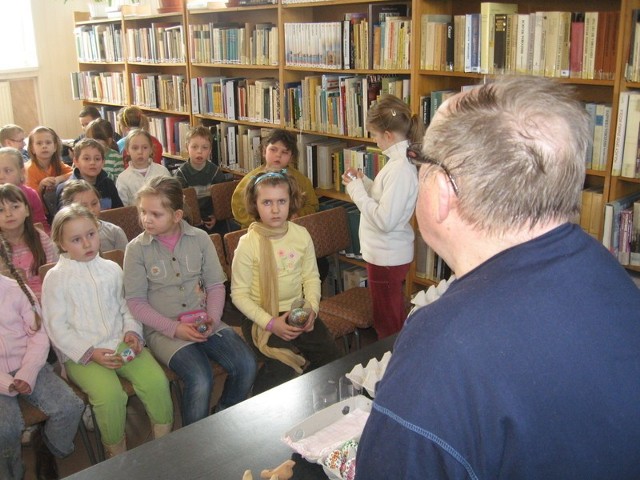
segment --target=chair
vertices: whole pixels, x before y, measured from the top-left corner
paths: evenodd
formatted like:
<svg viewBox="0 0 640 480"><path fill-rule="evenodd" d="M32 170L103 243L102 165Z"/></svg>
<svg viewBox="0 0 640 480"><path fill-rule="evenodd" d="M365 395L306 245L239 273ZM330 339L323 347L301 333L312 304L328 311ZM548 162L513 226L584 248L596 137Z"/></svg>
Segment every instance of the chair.
<svg viewBox="0 0 640 480"><path fill-rule="evenodd" d="M231 275L230 266L227 261L223 244L223 240L220 234L214 233L209 235L216 250L220 263L225 274L230 281Z"/></svg>
<svg viewBox="0 0 640 480"><path fill-rule="evenodd" d="M140 223L137 208L135 205L100 211L100 219L117 225L121 227L129 241L130 241L144 231Z"/></svg>
<svg viewBox="0 0 640 480"><path fill-rule="evenodd" d="M230 232L225 234L223 239L224 243L224 247L226 260L230 269L232 264L234 253L238 245L240 239L243 235L247 233L247 229L243 229Z"/></svg>
<svg viewBox="0 0 640 480"><path fill-rule="evenodd" d="M20 397L19 396L18 401L25 427L29 427L40 424L48 420L48 416L39 409ZM94 465L97 463L94 451L90 443L86 427L82 421L79 422L79 430L81 438L90 460L91 464Z"/></svg>
<svg viewBox="0 0 640 480"><path fill-rule="evenodd" d="M116 249L102 252L101 256L106 259L113 261L118 264L122 269L123 265L124 257L125 252L120 249Z"/></svg>
<svg viewBox="0 0 640 480"><path fill-rule="evenodd" d="M197 195L196 191L194 187L188 187L183 189L184 199L185 206L187 207L192 226L199 226L203 224L203 221L201 217Z"/></svg>
<svg viewBox="0 0 640 480"><path fill-rule="evenodd" d="M353 325L354 340L356 349L360 348L359 328L370 328L373 323L373 308L369 290L365 287L358 287L344 290L343 285L338 252L347 248L351 242L346 211L343 207L337 207L294 219L294 222L306 228L309 232L314 244L316 257L332 256L336 270L338 293L334 296L321 300L319 316L336 337L341 333L349 330L349 325L343 325L345 321ZM348 343L343 335L346 347L348 352Z"/></svg>
<svg viewBox="0 0 640 480"><path fill-rule="evenodd" d="M234 192L240 182L238 179L233 181L220 183L211 185L211 194L213 209L213 214L217 222L218 221L225 221L227 226L227 231L232 231L231 219L233 219L233 215L231 205L231 199Z"/></svg>

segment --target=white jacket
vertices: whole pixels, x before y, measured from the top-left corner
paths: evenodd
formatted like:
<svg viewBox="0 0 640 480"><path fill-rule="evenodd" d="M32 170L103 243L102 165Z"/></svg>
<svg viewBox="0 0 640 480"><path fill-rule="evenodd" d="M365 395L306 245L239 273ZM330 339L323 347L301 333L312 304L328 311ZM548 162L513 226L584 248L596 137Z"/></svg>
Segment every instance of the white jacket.
<svg viewBox="0 0 640 480"><path fill-rule="evenodd" d="M116 187L120 198L125 206L134 205L136 194L146 181L157 176L172 176L167 168L162 165L150 161L148 169L144 176L133 168L131 162L126 170L119 175L116 181Z"/></svg>
<svg viewBox="0 0 640 480"><path fill-rule="evenodd" d="M407 141L402 141L383 151L390 159L373 180L366 177L348 183L346 190L361 213L359 233L362 254L365 261L378 266L395 266L407 264L413 260L414 250L414 231L410 222L415 208L418 188L418 179L416 167L406 158Z"/></svg>
<svg viewBox="0 0 640 480"><path fill-rule="evenodd" d="M60 361L72 360L78 364L83 356L91 347L115 350L128 331L136 332L142 339L142 326L131 315L124 299L122 270L116 263L97 256L89 262L81 262L69 259L68 254L62 254L56 265L48 272L43 283L42 296L43 323L51 341L64 357Z"/></svg>

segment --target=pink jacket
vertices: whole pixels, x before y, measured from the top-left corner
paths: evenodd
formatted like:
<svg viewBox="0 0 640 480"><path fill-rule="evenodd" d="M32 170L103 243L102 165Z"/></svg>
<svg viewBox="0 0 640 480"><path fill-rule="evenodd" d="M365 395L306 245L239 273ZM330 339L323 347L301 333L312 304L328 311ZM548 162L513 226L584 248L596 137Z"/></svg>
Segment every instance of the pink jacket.
<svg viewBox="0 0 640 480"><path fill-rule="evenodd" d="M27 298L16 281L7 277L0 275L0 319L0 394L11 396L18 395L15 391L9 393L9 387L13 382L14 378L24 381L34 388L38 373L45 363L49 350L49 340L43 327L36 331L32 331L35 324L34 312ZM17 372L12 376L9 372Z"/></svg>

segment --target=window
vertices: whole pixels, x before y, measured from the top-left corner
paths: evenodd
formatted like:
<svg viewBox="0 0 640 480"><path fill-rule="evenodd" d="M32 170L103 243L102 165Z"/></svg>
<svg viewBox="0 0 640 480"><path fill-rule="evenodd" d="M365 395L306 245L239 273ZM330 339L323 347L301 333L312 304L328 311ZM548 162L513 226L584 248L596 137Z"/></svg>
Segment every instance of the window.
<svg viewBox="0 0 640 480"><path fill-rule="evenodd" d="M0 45L4 45L0 61L0 72L9 72L37 68L38 64L35 43L35 39L31 8L31 1L20 0L12 2L0 1L0 17L3 21L0 30Z"/></svg>

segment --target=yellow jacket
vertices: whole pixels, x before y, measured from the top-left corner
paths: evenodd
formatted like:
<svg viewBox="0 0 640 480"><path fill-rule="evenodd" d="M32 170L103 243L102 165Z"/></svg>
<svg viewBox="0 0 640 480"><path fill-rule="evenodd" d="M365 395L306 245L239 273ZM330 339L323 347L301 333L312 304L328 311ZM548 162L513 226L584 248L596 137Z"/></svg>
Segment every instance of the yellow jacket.
<svg viewBox="0 0 640 480"><path fill-rule="evenodd" d="M234 191L231 202L234 219L240 224L241 228L247 228L255 219L250 217L247 211L245 203L245 189L254 176L265 171L265 165L261 165L244 176ZM297 216L300 217L319 211L319 203L313 187L310 180L289 164L287 168L287 173L295 178L305 196L302 208L298 211Z"/></svg>

